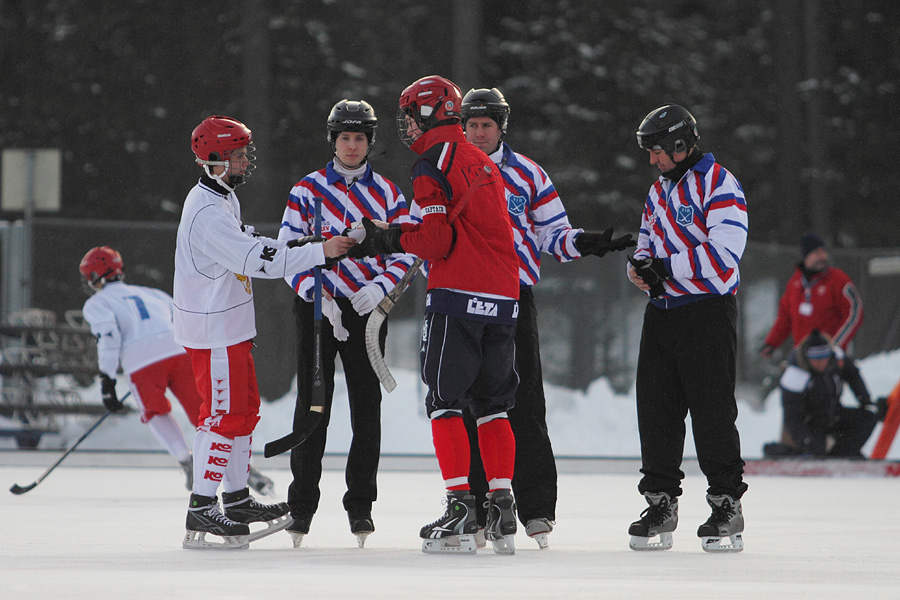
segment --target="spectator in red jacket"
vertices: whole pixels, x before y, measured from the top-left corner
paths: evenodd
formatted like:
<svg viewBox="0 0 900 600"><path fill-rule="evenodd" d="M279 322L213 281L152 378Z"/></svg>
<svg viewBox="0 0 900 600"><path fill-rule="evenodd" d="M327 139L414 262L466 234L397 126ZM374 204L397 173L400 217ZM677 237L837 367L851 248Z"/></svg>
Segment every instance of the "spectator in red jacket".
<svg viewBox="0 0 900 600"><path fill-rule="evenodd" d="M793 339L793 346L797 345L816 328L825 334L838 346L845 351L862 323L863 309L860 294L848 275L843 271L828 264L829 256L822 238L810 232L801 238L802 261L796 266L796 271L787 284L785 291L780 300L777 318L766 338L759 355L768 359L790 334Z"/></svg>

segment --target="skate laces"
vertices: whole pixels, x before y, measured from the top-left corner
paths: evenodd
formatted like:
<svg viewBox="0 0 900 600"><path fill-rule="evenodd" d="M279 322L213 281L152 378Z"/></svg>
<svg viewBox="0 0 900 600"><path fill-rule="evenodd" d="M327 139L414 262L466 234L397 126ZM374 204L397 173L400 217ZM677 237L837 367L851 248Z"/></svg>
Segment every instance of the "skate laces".
<svg viewBox="0 0 900 600"><path fill-rule="evenodd" d="M218 504L211 505L202 513L211 519L223 525L230 526L240 525L240 523L229 518L220 511Z"/></svg>
<svg viewBox="0 0 900 600"><path fill-rule="evenodd" d="M668 518L670 510L670 504L667 500L663 499L658 503L649 505L640 515L641 519L640 520L651 526L659 526Z"/></svg>
<svg viewBox="0 0 900 600"><path fill-rule="evenodd" d="M440 524L445 520L451 517L450 507L453 501L448 497L442 500L442 504L447 506L446 507L444 514L438 518L433 522L425 526L427 527L434 527Z"/></svg>
<svg viewBox="0 0 900 600"><path fill-rule="evenodd" d="M733 503L726 497L720 504L711 502L712 513L708 522L717 526L729 523L736 513Z"/></svg>

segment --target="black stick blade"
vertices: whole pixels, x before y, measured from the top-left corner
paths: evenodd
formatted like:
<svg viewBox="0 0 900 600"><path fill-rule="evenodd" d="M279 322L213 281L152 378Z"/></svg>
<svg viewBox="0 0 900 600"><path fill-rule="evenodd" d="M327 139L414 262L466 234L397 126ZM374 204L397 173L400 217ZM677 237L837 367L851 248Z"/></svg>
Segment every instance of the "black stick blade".
<svg viewBox="0 0 900 600"><path fill-rule="evenodd" d="M36 482L24 487L17 485L19 484L14 484L10 489L11 494L20 495L25 493L36 487L37 483Z"/></svg>
<svg viewBox="0 0 900 600"><path fill-rule="evenodd" d="M317 427L322 417L321 407L314 407L300 423L300 427L291 433L283 437L266 444L264 448L264 457L269 458L281 454L290 450L306 441L312 434ZM319 412L313 409L319 408Z"/></svg>

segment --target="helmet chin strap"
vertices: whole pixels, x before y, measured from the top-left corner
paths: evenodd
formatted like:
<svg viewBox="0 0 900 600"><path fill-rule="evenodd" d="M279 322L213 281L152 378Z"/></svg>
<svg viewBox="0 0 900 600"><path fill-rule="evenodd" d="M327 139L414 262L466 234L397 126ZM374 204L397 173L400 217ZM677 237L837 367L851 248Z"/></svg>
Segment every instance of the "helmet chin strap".
<svg viewBox="0 0 900 600"><path fill-rule="evenodd" d="M223 178L228 169L226 165L226 171L223 171L223 173L218 175L212 172L208 163L204 163L203 166L204 170L209 177L217 181L217 183L230 192L234 192L235 188L224 181Z"/></svg>

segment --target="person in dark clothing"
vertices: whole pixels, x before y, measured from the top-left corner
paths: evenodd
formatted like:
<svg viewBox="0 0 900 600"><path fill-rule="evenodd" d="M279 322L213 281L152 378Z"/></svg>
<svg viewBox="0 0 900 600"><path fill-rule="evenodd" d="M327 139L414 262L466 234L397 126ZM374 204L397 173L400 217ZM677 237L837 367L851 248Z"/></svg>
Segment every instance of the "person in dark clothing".
<svg viewBox="0 0 900 600"><path fill-rule="evenodd" d="M632 283L649 296L642 329L636 379L636 396L643 476L638 487L649 506L629 529L632 550L664 550L671 547L681 487L686 417L690 412L699 465L708 480L707 499L713 514L697 531L705 551L741 551L744 522L740 500L748 486L744 483L739 434L735 424L738 412L735 397L737 304L734 296L740 283L739 263L746 244L748 230L747 207L741 183L708 153L702 153L696 144L699 137L695 118L680 105L663 105L646 116L636 132L639 146L649 153L649 162L661 171L646 197L636 252L629 260L628 275ZM659 543L649 541L659 535Z"/></svg>
<svg viewBox="0 0 900 600"><path fill-rule="evenodd" d="M860 451L870 436L877 422L868 390L852 358L848 357L823 334L818 330L814 330L789 356L788 365L780 381L785 426L794 443L793 453L797 455L819 457L864 458ZM857 408L844 407L840 401L845 382L850 387L861 407Z"/></svg>
<svg viewBox="0 0 900 600"><path fill-rule="evenodd" d="M300 547L304 536L308 534L321 497L320 482L335 385L336 361L340 357L347 389L352 433L345 472L347 490L342 499L351 530L362 548L368 535L376 531L371 508L377 497L377 477L381 444L381 389L377 376L368 359L365 330L372 311L407 271L415 258L404 253L374 258L344 258L321 272L323 294L322 315L327 318L323 328L321 355L325 390L325 406L322 420L307 440L291 450L290 463L293 479L287 494L293 523L287 528L295 547ZM333 106L326 122L327 138L333 157L324 167L305 176L291 189L282 219L279 240L294 240L314 234L316 197L321 201L323 239L337 237L364 217L388 223L399 223L408 219L406 199L395 184L375 171L368 160L376 139L377 117L368 101L342 99ZM295 430L308 413L313 388L315 335L314 270L292 273L285 279L296 294L293 309L297 331L297 378L298 400L295 416ZM379 331L379 345L384 349L388 327L385 321Z"/></svg>

